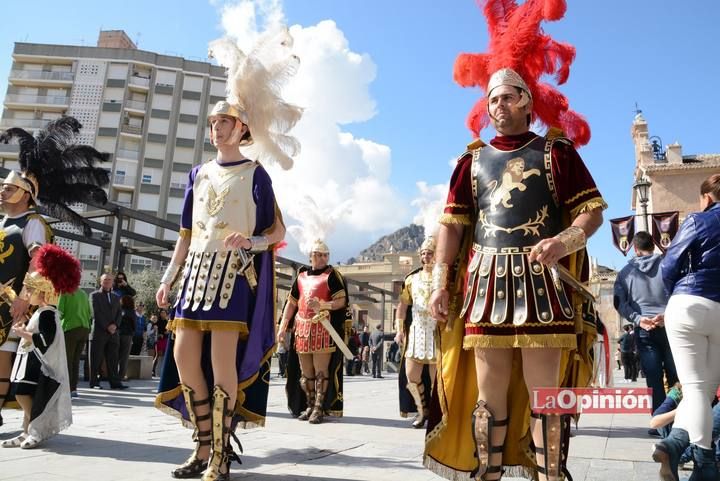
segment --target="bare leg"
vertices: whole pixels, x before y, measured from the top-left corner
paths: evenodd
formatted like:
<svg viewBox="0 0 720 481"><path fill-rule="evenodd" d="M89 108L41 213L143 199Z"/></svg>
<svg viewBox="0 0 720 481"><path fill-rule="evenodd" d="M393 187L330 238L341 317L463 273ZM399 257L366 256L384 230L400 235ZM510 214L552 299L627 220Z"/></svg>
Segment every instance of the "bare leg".
<svg viewBox="0 0 720 481"><path fill-rule="evenodd" d="M10 387L9 379L12 367L12 353L10 352L0 351L0 409L1 411ZM1 417L0 419L0 425L2 425Z"/></svg>
<svg viewBox="0 0 720 481"><path fill-rule="evenodd" d="M197 400L208 399L209 395L205 378L201 366L201 354L204 332L198 330L179 328L176 332L174 355L181 383L187 386L193 390ZM198 458L205 460L209 459L210 445L199 445L197 453ZM206 416L210 411L210 404L206 403L196 407L196 416ZM210 431L212 422L208 419L198 421L197 431Z"/></svg>
<svg viewBox="0 0 720 481"><path fill-rule="evenodd" d="M326 377L328 376L329 363L332 355L332 353L316 353L311 356L315 375L322 374Z"/></svg>
<svg viewBox="0 0 720 481"><path fill-rule="evenodd" d="M304 353L302 354L298 354L301 370L303 376L309 379L315 379L315 370L313 360L313 354L308 354Z"/></svg>
<svg viewBox="0 0 720 481"><path fill-rule="evenodd" d="M406 374L408 381L417 384L421 382L422 376L423 364L413 359L405 358L405 364Z"/></svg>
<svg viewBox="0 0 720 481"><path fill-rule="evenodd" d="M532 400L534 389L545 387L557 387L559 384L559 368L560 364L561 350L557 348L528 348L522 350L523 368L523 373L528 392ZM531 432L535 446L545 449L543 444L542 421L531 416L530 423ZM546 466L545 455L537 454L536 459L539 466ZM545 475L538 473L539 481L543 481L547 479Z"/></svg>
<svg viewBox="0 0 720 481"><path fill-rule="evenodd" d="M497 348L475 348L475 361L478 391L478 401L485 401L488 409L492 414L494 421L502 421L508 418L507 403L507 395L512 367L513 350ZM497 447L503 446L507 429L507 425L493 427L490 434L490 445ZM502 460L502 452L494 453L490 452L488 466L501 466ZM501 472L486 474L483 479L488 480L496 480L501 478Z"/></svg>
<svg viewBox="0 0 720 481"><path fill-rule="evenodd" d="M16 400L21 407L23 411L23 424L22 422L23 429L23 433L28 433L28 429L32 407L32 396L28 395L15 395Z"/></svg>
<svg viewBox="0 0 720 481"><path fill-rule="evenodd" d="M237 366L235 362L239 337L239 332L235 331L214 331L211 333L212 339L211 360L215 385L220 387L229 395L228 404L229 408L234 411L237 398L238 381L237 376ZM220 466L220 473L227 473L228 466L224 464ZM226 427L230 428L231 416L225 419ZM227 445L228 441L226 437L223 442Z"/></svg>

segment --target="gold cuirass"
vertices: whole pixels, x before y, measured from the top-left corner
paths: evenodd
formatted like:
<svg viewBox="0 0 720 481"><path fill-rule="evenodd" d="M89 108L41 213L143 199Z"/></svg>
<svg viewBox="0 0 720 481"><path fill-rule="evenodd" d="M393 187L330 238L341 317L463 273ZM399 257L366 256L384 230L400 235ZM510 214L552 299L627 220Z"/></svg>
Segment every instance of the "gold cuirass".
<svg viewBox="0 0 720 481"><path fill-rule="evenodd" d="M237 232L248 238L254 233L256 218L256 205L253 200L252 189L254 172L258 165L255 161L224 167L214 161L208 161L199 169L193 187L193 219L190 252L218 252L229 251L224 246L223 241L230 233Z"/></svg>

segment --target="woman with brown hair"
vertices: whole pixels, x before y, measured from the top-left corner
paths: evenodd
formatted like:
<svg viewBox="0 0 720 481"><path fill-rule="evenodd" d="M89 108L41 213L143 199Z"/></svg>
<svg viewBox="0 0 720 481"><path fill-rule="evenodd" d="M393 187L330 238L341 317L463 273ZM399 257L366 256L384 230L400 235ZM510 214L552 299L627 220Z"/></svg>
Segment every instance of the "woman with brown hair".
<svg viewBox="0 0 720 481"><path fill-rule="evenodd" d="M678 407L674 427L668 436L655 446L653 459L662 464L660 474L663 481L678 480L677 464L687 442L694 444L693 454L694 465L691 481L715 481L720 478L713 451L711 402L720 381L720 253L720 174L714 174L703 182L700 189L701 212L688 215L670 246L662 263L663 278L667 290L671 295L665 313L665 325L680 381L683 386L683 402Z"/></svg>

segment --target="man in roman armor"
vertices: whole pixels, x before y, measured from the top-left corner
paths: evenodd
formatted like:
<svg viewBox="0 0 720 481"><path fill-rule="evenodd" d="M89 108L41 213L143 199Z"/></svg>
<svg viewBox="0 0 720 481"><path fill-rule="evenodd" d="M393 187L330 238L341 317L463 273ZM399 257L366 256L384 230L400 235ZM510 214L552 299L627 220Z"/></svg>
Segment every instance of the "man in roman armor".
<svg viewBox="0 0 720 481"><path fill-rule="evenodd" d="M274 246L284 239L285 229L269 175L259 161L275 162L288 169L299 146L294 138L284 134L300 119L301 109L283 102L279 90L282 81L297 68L298 58L288 53L293 41L286 29L268 37L248 56L232 41L226 38L211 44L212 53L228 70L228 97L214 106L208 117L211 142L218 151L216 156L191 170L186 191L179 237L171 260L156 295L158 305L163 308L169 304L171 286L177 282L179 289L168 330L172 332L155 406L194 428L195 449L186 462L171 472L174 478L202 477L203 481L228 481L230 462L240 460L229 444L236 428L264 426L268 395L270 358L274 350ZM274 67L263 64L254 55L266 55L279 63Z"/></svg>
<svg viewBox="0 0 720 481"><path fill-rule="evenodd" d="M435 240L429 236L422 244L419 251L422 266L406 276L401 290L400 301L396 311L397 341L401 344L402 356L398 379L399 383L400 409L401 416L405 417L410 413L417 412L412 426L416 428L424 427L433 383L436 375L438 354L436 337L437 331L437 322L431 315L428 304L431 292L431 278L435 255Z"/></svg>
<svg viewBox="0 0 720 481"><path fill-rule="evenodd" d="M347 289L342 275L329 264L329 247L321 240L316 240L310 250L310 268L302 267L292 285L283 313L277 336L282 339L287 331L292 331L286 388L289 409L298 419L318 425L326 415L342 416L343 357L328 329L333 329L341 340L346 340L352 318L349 314Z"/></svg>
<svg viewBox="0 0 720 481"><path fill-rule="evenodd" d="M531 408L532 393L539 387L588 386L592 363L591 349L597 334L594 311L580 284L589 276L585 242L601 225L605 204L587 168L563 130L579 145L590 140L586 122L569 109L563 95L538 80L543 73L557 73L563 82L575 49L550 39L539 27L541 19L556 20L564 15L565 1L516 3L490 1L484 6L491 30L490 54L461 54L455 65L455 79L462 85L486 85L486 94L470 114L469 123L475 135L490 122L498 134L488 144L476 139L458 160L450 185L446 206L440 221L430 309L444 330L441 341L441 367L428 425L425 465L451 480L461 472L486 481L499 479L503 474L555 481L565 479L570 416ZM542 137L529 128L535 119L553 127ZM525 42L526 48L518 55L517 42ZM508 27L519 22L524 29Z"/></svg>

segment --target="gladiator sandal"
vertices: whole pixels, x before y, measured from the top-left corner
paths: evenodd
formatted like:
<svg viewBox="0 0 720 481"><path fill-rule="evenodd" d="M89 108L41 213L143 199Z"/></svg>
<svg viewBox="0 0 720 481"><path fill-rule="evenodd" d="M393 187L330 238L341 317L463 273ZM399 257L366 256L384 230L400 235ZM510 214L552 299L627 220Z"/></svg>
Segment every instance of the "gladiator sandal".
<svg viewBox="0 0 720 481"><path fill-rule="evenodd" d="M229 396L221 387L216 385L213 392L212 425L212 452L207 467L200 481L230 481L229 467L233 460L241 464L240 458L232 449L230 445L230 435L237 441L237 439L232 433L230 426L232 422L233 410L229 408ZM240 449L242 453L241 445Z"/></svg>
<svg viewBox="0 0 720 481"><path fill-rule="evenodd" d="M328 378L322 373L317 373L315 383L315 400L314 407L310 416L308 422L312 424L321 424L324 414L324 406L325 397L328 386Z"/></svg>
<svg viewBox="0 0 720 481"><path fill-rule="evenodd" d="M183 464L172 471L170 475L174 478L183 479L200 477L207 467L208 463L208 459L201 459L198 455L201 446L211 446L211 430L200 431L198 425L200 421L211 420L211 415L208 407L208 413L198 416L195 411L197 406L208 405L209 407L210 402L209 398L198 400L194 399L194 391L183 383L181 387L190 423L194 426L194 430L192 438L196 445L192 454Z"/></svg>
<svg viewBox="0 0 720 481"><path fill-rule="evenodd" d="M424 400L424 385L422 382L418 383L408 382L406 387L412 396L417 408L417 414L412 424L413 428L419 429L424 426L427 415L427 409Z"/></svg>
<svg viewBox="0 0 720 481"><path fill-rule="evenodd" d="M481 400L476 405L472 413L472 430L478 462L478 466L470 475L475 479L481 481L490 481L490 479L499 479L502 475L502 463L498 464L490 464L490 457L494 454L502 454L503 450L503 445L496 446L492 445L491 435L494 428L506 427L508 424L508 418L501 420L495 420L491 412L487 407L486 402ZM491 478L485 477L488 475L492 476Z"/></svg>
<svg viewBox="0 0 720 481"><path fill-rule="evenodd" d="M543 447L535 447L536 454L542 455L544 459L544 463L537 462L537 472L546 476L547 481L560 481L565 480L572 481L572 478L566 467L566 457L570 427L570 416L557 414L542 414L538 415L532 414L532 416L541 420L542 424Z"/></svg>
<svg viewBox="0 0 720 481"><path fill-rule="evenodd" d="M300 378L300 385L302 389L306 394L307 408L303 411L302 411L298 417L298 420L304 421L308 420L314 408L316 391L315 390L315 378L308 378L304 376Z"/></svg>

